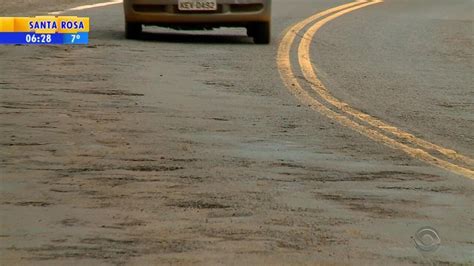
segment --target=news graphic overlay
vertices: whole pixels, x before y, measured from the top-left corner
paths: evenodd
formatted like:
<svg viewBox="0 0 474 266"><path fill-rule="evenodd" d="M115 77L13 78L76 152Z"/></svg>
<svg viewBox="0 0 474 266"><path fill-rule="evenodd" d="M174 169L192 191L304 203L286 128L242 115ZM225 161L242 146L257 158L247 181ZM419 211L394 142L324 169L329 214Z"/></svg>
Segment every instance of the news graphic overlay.
<svg viewBox="0 0 474 266"><path fill-rule="evenodd" d="M439 234L434 228L427 226L426 226L417 230L414 237L415 245L415 246L419 251L426 252L435 252L439 247L441 243L441 238L440 240Z"/></svg>
<svg viewBox="0 0 474 266"><path fill-rule="evenodd" d="M0 45L83 45L88 44L89 38L89 18L72 16L38 16L34 17L0 17Z"/></svg>

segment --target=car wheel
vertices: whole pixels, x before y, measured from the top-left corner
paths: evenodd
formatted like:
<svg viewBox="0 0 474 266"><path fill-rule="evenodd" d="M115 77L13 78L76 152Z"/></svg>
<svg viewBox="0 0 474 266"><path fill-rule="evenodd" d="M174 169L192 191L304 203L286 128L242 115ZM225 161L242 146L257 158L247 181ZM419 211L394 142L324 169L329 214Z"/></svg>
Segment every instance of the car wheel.
<svg viewBox="0 0 474 266"><path fill-rule="evenodd" d="M135 39L139 38L142 32L142 25L138 23L125 22L125 37L128 39Z"/></svg>
<svg viewBox="0 0 474 266"><path fill-rule="evenodd" d="M270 43L271 35L271 26L270 22L262 22L256 24L252 27L253 29L249 32L251 33L254 40L254 43L259 44L268 44Z"/></svg>

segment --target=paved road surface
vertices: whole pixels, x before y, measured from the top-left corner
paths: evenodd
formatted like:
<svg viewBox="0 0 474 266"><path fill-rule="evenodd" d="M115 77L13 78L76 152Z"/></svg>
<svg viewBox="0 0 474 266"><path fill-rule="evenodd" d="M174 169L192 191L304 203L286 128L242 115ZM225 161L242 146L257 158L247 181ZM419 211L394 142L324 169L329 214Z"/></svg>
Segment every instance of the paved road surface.
<svg viewBox="0 0 474 266"><path fill-rule="evenodd" d="M474 263L473 196L474 119L472 77L472 2L467 0L388 0L336 15L316 31L314 38L306 39L309 28L325 19L320 17L295 33L291 27L312 15L350 2L314 0L274 0L273 42L270 46L255 45L238 29L223 29L211 32L179 32L149 27L142 41L124 40L122 11L120 4L85 10L71 14L92 17L91 44L86 47L0 47L0 105L1 225L0 258L7 265L100 264L150 265L158 263L197 264L359 264ZM431 226L438 231L442 243L436 252L420 253L414 245L414 233L423 226ZM330 96L347 105L340 110L313 91L319 80ZM307 79L308 70L298 65L307 58L318 79ZM359 120L348 114L347 106L368 115ZM295 38L287 53L283 54L286 36ZM374 134L370 119L385 123ZM299 48L305 39L310 53ZM295 91L300 85L304 94Z"/></svg>

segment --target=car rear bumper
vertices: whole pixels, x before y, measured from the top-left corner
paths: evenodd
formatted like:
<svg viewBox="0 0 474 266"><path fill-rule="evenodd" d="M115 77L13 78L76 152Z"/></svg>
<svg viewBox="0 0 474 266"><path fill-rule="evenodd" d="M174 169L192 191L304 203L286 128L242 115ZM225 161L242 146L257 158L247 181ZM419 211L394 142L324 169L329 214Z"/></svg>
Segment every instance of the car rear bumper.
<svg viewBox="0 0 474 266"><path fill-rule="evenodd" d="M155 25L168 24L194 24L203 23L207 24L238 25L253 22L267 22L271 20L271 0L217 0L218 7L218 11L190 12L186 12L178 10L178 0L124 0L124 8L125 18L127 22L131 22L138 23Z"/></svg>

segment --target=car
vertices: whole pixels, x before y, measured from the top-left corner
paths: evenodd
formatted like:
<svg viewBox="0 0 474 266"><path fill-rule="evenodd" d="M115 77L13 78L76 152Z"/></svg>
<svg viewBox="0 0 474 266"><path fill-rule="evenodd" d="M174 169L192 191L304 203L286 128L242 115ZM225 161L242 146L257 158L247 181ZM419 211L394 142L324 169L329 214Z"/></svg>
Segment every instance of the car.
<svg viewBox="0 0 474 266"><path fill-rule="evenodd" d="M143 25L149 25L172 28L179 30L208 30L221 27L242 27L247 29L247 35L252 38L255 43L260 44L266 44L270 43L271 35L271 0L123 0L125 19L125 37L129 39L138 39L142 32Z"/></svg>

